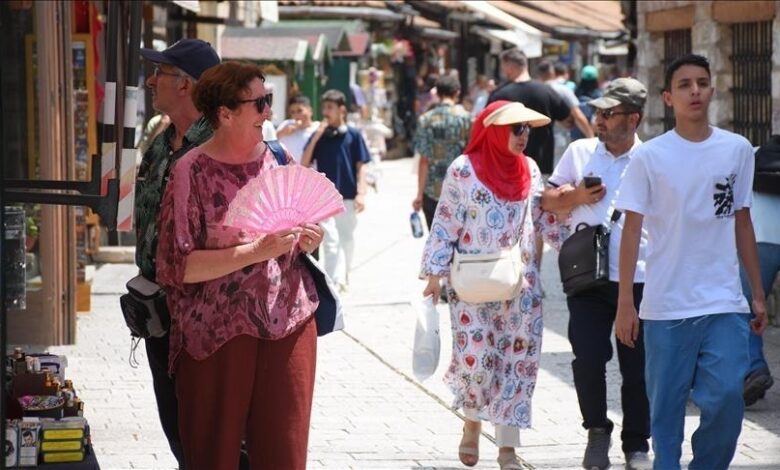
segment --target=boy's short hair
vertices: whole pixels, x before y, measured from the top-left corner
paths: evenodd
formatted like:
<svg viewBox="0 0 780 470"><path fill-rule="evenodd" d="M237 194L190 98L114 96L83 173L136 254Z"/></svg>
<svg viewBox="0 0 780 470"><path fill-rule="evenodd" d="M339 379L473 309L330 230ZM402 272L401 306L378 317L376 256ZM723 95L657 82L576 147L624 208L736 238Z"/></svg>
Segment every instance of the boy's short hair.
<svg viewBox="0 0 780 470"><path fill-rule="evenodd" d="M568 72L568 68L564 63L560 62L556 62L554 65L554 70L556 75L558 76L563 75Z"/></svg>
<svg viewBox="0 0 780 470"><path fill-rule="evenodd" d="M526 54L521 50L517 48L513 48L505 51L501 53L500 58L501 62L506 62L513 63L519 67L523 68L527 68L528 64L528 60Z"/></svg>
<svg viewBox="0 0 780 470"><path fill-rule="evenodd" d="M322 102L331 102L335 104L340 107L342 106L346 106L346 98L344 94L340 91L335 89L331 89L324 92L321 98Z"/></svg>
<svg viewBox="0 0 780 470"><path fill-rule="evenodd" d="M437 95L445 97L453 98L461 91L461 87L460 83L458 79L450 75L446 75L441 77L436 81L436 85Z"/></svg>
<svg viewBox="0 0 780 470"><path fill-rule="evenodd" d="M705 69L710 77L711 77L710 65L707 59L700 55L692 54L688 54L677 58L669 64L665 72L664 86L663 91L670 91L673 74L682 66L689 65L697 66Z"/></svg>
<svg viewBox="0 0 780 470"><path fill-rule="evenodd" d="M554 68L552 62L544 60L537 64L537 74L541 76L545 76L551 73L554 73Z"/></svg>
<svg viewBox="0 0 780 470"><path fill-rule="evenodd" d="M299 105L311 108L311 103L308 97L300 94L299 95L295 95L291 97L288 101L288 107L295 105Z"/></svg>

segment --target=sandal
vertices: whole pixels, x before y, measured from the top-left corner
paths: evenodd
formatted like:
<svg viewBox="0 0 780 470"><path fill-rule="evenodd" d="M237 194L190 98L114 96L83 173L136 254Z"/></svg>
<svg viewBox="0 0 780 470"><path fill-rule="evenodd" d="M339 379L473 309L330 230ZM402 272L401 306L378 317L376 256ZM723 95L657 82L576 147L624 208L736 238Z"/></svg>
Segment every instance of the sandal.
<svg viewBox="0 0 780 470"><path fill-rule="evenodd" d="M523 467L520 460L517 455L513 452L511 453L508 452L504 453L500 453L497 459L499 466L500 470L525 470L525 467Z"/></svg>
<svg viewBox="0 0 780 470"><path fill-rule="evenodd" d="M460 460L465 466L472 467L478 463L479 459L479 439L481 431L481 425L480 427L480 431L472 432L467 431L465 424L463 430L463 435L458 451Z"/></svg>

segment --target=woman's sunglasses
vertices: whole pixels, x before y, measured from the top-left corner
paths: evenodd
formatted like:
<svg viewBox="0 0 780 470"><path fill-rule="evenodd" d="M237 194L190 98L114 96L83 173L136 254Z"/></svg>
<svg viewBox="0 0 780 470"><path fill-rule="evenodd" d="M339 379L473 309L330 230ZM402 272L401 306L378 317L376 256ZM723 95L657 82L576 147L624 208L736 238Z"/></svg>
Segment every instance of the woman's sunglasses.
<svg viewBox="0 0 780 470"><path fill-rule="evenodd" d="M254 103L257 109L258 113L263 113L265 106L271 107L273 99L273 93L268 93L256 99L246 100L240 100L239 103Z"/></svg>
<svg viewBox="0 0 780 470"><path fill-rule="evenodd" d="M511 130L512 134L518 137L522 135L524 133L529 130L530 126L527 124L516 124L512 125Z"/></svg>

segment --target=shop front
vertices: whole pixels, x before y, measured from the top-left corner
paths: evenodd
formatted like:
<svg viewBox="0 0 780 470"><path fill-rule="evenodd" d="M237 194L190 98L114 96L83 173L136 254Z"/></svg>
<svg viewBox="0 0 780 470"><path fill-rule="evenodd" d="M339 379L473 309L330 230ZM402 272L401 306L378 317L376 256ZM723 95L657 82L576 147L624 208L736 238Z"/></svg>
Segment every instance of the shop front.
<svg viewBox="0 0 780 470"><path fill-rule="evenodd" d="M97 139L96 129L95 46L93 26L96 25L94 6L87 2L50 2L11 1L0 4L0 20L4 33L0 40L5 56L0 82L3 104L0 122L2 129L3 162L6 188L24 188L23 180L85 180L89 178L90 156L96 153ZM75 343L75 322L78 306L88 311L89 293L86 272L86 259L90 245L88 221L96 222L86 208L34 203L14 204L19 199L6 195L5 205L10 213L23 215L25 242L24 262L27 269L6 279L15 288L7 292L14 295L7 314L8 342L15 344L54 345Z"/></svg>
<svg viewBox="0 0 780 470"><path fill-rule="evenodd" d="M106 2L70 1L9 1L0 3L0 48L5 55L0 76L0 153L2 157L2 269L2 331L3 371L0 387L2 393L5 452L3 468L49 464L44 468L99 469L91 450L89 429L75 385L66 377L67 357L46 353L50 346L76 343L76 314L90 310L90 285L87 271L90 250L94 250L99 219L87 199L101 200L100 166L93 166L100 151L97 114L104 91L98 81L103 35ZM107 194L118 194L116 181L107 183ZM116 227L116 210L113 218L105 217L105 212L98 211Z"/></svg>

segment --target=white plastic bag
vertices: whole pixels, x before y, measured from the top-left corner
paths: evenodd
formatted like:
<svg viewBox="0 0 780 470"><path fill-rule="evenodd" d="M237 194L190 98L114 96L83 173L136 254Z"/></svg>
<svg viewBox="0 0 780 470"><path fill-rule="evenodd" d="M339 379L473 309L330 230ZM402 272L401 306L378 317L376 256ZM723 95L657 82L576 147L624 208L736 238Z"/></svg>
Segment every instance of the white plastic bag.
<svg viewBox="0 0 780 470"><path fill-rule="evenodd" d="M441 342L439 328L439 314L430 295L424 299L419 301L413 302L417 313L413 352L413 372L418 381L422 381L433 375L437 367L439 360Z"/></svg>

